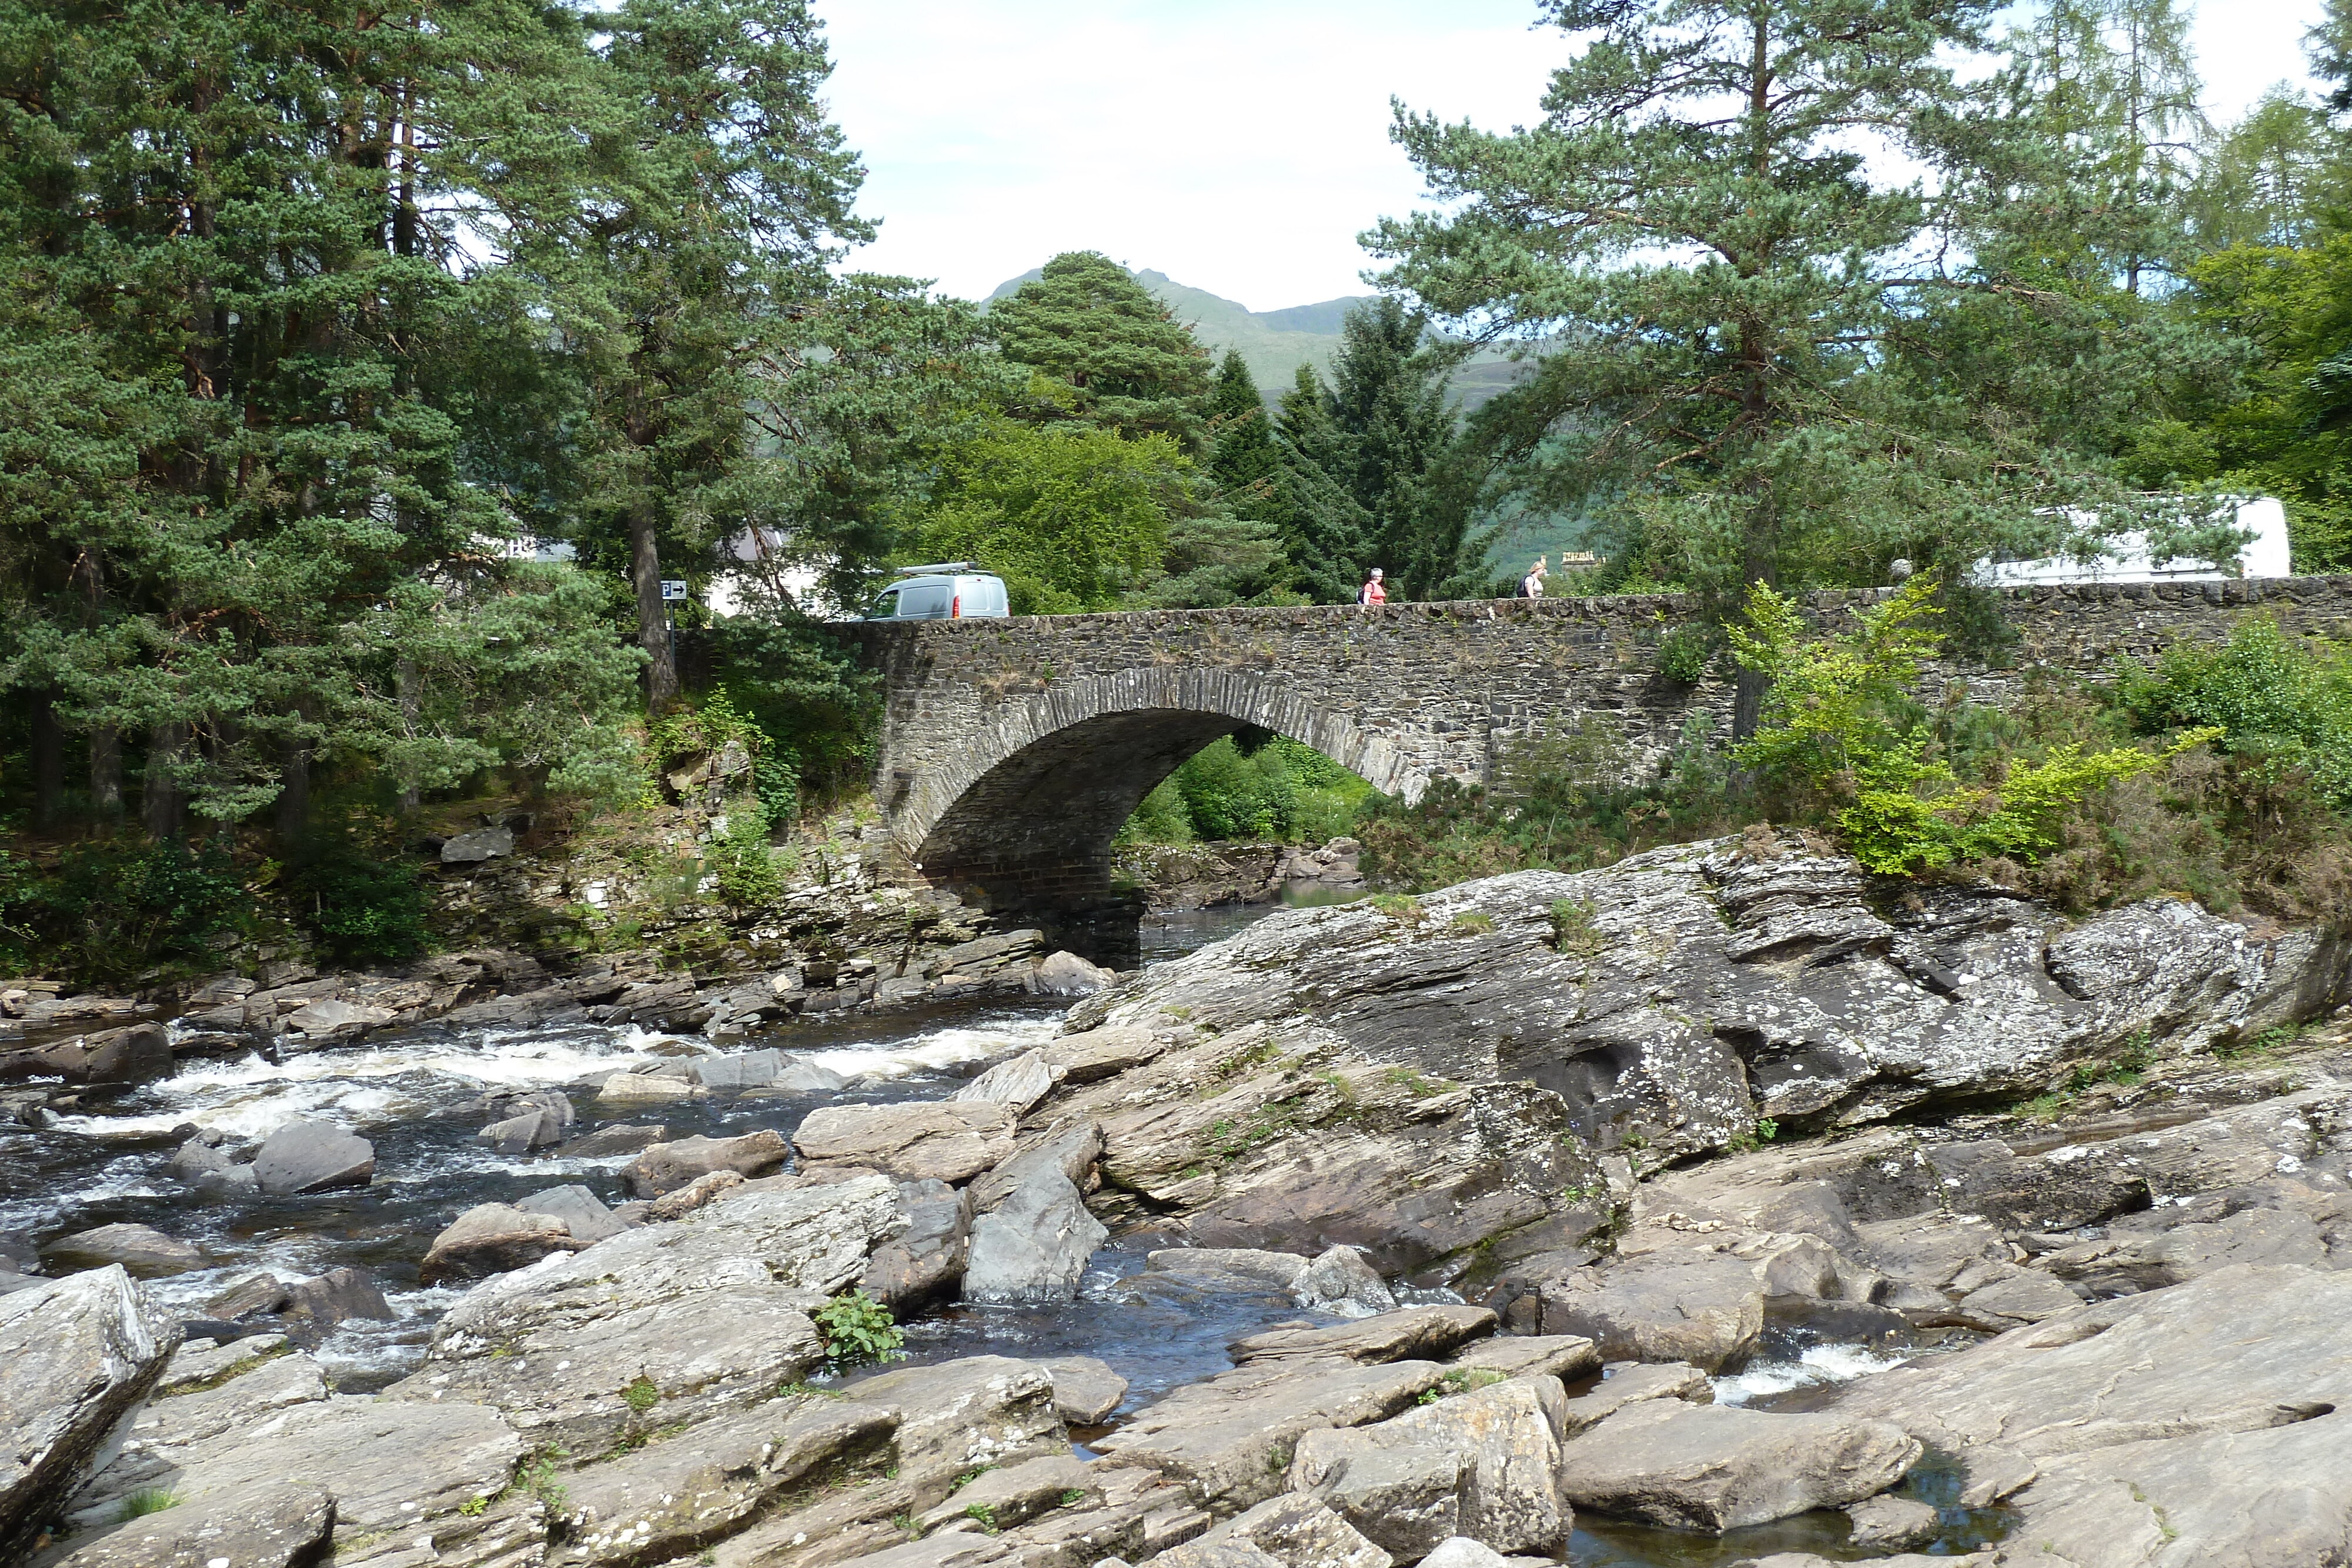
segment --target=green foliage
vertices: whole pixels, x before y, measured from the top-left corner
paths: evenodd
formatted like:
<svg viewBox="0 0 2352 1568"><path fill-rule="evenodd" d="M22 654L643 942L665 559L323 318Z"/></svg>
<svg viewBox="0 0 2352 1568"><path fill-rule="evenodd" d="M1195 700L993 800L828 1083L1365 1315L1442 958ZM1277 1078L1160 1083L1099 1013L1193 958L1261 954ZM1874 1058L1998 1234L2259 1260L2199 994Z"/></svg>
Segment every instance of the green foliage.
<svg viewBox="0 0 2352 1568"><path fill-rule="evenodd" d="M178 1506L181 1500L177 1494L166 1489L152 1488L133 1491L121 1503L121 1517L125 1521L149 1516Z"/></svg>
<svg viewBox="0 0 2352 1568"><path fill-rule="evenodd" d="M717 890L722 902L735 911L757 911L771 905L782 894L785 870L769 841L767 818L756 797L745 797L731 804L725 832L712 844L708 862L717 878Z"/></svg>
<svg viewBox="0 0 2352 1568"><path fill-rule="evenodd" d="M770 738L755 721L739 711L728 688L722 685L656 719L647 727L648 746L662 768L673 768L690 758L719 753L732 743L754 759L770 748Z"/></svg>
<svg viewBox="0 0 2352 1568"><path fill-rule="evenodd" d="M1249 840L1321 844L1351 832L1360 809L1375 793L1368 783L1331 759L1286 737L1247 731L1217 739L1185 761L1142 802L1123 830L1127 841L1186 842L1197 840Z"/></svg>
<svg viewBox="0 0 2352 1568"><path fill-rule="evenodd" d="M1855 632L1823 639L1808 635L1794 602L1759 583L1750 592L1746 622L1726 629L1736 659L1770 682L1757 735L1734 749L1735 758L1785 786L1804 786L1838 803L1833 818L1853 854L1873 873L1900 874L1998 857L2030 862L2060 844L2064 817L2106 786L2158 768L2163 757L2126 747L2085 752L2081 742L2050 747L2040 761L2009 760L1998 779L1965 780L1925 723L1906 720L1906 705L1922 660L1937 653L1941 638L1932 630L1934 581L1922 575L1885 601L1860 612ZM2216 737L2218 728L2189 730L2173 743L2174 754Z"/></svg>
<svg viewBox="0 0 2352 1568"><path fill-rule="evenodd" d="M25 956L36 968L51 968L95 982L118 982L134 977L154 965L202 963L211 956L212 939L237 933L253 904L226 848L215 839L202 842L102 841L73 847L45 874L29 872L19 860L12 881L1 883L0 925L26 935Z"/></svg>
<svg viewBox="0 0 2352 1568"><path fill-rule="evenodd" d="M1719 643L1716 629L1699 621L1676 625L1661 639L1656 657L1657 670L1667 678L1693 685L1704 678Z"/></svg>
<svg viewBox="0 0 2352 1568"><path fill-rule="evenodd" d="M427 943L425 897L415 866L406 859L362 845L349 834L315 834L289 856L282 878L295 916L306 924L320 946L338 963L398 962L415 956Z"/></svg>
<svg viewBox="0 0 2352 1568"><path fill-rule="evenodd" d="M1109 608L1159 567L1168 541L1169 515L1188 466L1172 438L1147 433L1129 441L1109 431L1072 423L1034 425L995 417L943 455L936 496L918 522L915 555L925 559L974 559L1005 579L1015 614L1065 613Z"/></svg>
<svg viewBox="0 0 2352 1568"><path fill-rule="evenodd" d="M2181 641L2167 648L2152 667L2126 661L2118 669L2115 700L2139 733L2151 736L2217 731L2216 746L2268 783L2302 782L2337 810L2352 810L2352 656L2339 644L2290 637L2268 616L2242 621L2224 643Z"/></svg>
<svg viewBox="0 0 2352 1568"><path fill-rule="evenodd" d="M1588 900L1558 899L1552 902L1549 912L1552 947L1563 955L1591 957L1601 952L1605 945L1605 937L1595 925L1596 907Z"/></svg>
<svg viewBox="0 0 2352 1568"><path fill-rule="evenodd" d="M1211 376L1208 355L1183 324L1118 265L1097 252L1070 252L1046 262L1040 277L991 308L989 319L1006 360L1036 368L1053 382L1033 383L1032 400L1045 413L1075 415L1128 437L1166 437L1188 452L1200 442Z"/></svg>
<svg viewBox="0 0 2352 1568"><path fill-rule="evenodd" d="M1451 934L1467 936L1489 935L1496 928L1493 918L1480 911L1470 911L1456 915L1449 923L1448 929Z"/></svg>
<svg viewBox="0 0 2352 1568"><path fill-rule="evenodd" d="M856 1288L832 1299L812 1314L824 1340L829 1363L837 1367L902 1359L904 1337L887 1306Z"/></svg>
<svg viewBox="0 0 2352 1568"><path fill-rule="evenodd" d="M642 1415L651 1410L663 1398L660 1390L649 1376L642 1374L624 1388L623 1398L632 1411Z"/></svg>

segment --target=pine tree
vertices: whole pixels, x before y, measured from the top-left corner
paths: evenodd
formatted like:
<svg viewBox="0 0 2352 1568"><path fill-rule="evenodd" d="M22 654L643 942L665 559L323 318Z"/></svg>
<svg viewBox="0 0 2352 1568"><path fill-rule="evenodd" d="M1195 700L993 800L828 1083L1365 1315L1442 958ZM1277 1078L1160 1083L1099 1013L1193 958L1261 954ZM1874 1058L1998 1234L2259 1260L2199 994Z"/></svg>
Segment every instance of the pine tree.
<svg viewBox="0 0 2352 1568"><path fill-rule="evenodd" d="M1208 415L1209 357L1188 329L1122 268L1097 252L1060 254L1044 266L1042 276L991 308L990 319L1005 358L1041 371L1055 383L1040 390L1045 400L1067 396L1070 407L1055 410L1128 434L1160 434L1173 437L1189 455L1200 449Z"/></svg>
<svg viewBox="0 0 2352 1568"><path fill-rule="evenodd" d="M1269 502L1279 455L1272 432L1272 423L1252 372L1238 350L1229 350L1221 364L1210 402L1212 455L1208 468L1223 495L1232 504L1254 516L1262 515L1255 507Z"/></svg>
<svg viewBox="0 0 2352 1568"><path fill-rule="evenodd" d="M1332 417L1330 392L1311 366L1301 365L1280 402L1277 422L1281 466L1276 482L1284 536L1297 586L1316 602L1335 603L1350 601L1374 559L1370 515L1356 498L1349 483L1354 468L1344 436Z"/></svg>
<svg viewBox="0 0 2352 1568"><path fill-rule="evenodd" d="M1335 436L1328 473L1345 486L1367 518L1364 548L1392 581L1391 592L1420 599L1444 598L1476 577L1481 549L1469 537L1457 439L1458 419L1447 392L1451 350L1428 341L1427 317L1389 296L1349 310L1325 407Z"/></svg>

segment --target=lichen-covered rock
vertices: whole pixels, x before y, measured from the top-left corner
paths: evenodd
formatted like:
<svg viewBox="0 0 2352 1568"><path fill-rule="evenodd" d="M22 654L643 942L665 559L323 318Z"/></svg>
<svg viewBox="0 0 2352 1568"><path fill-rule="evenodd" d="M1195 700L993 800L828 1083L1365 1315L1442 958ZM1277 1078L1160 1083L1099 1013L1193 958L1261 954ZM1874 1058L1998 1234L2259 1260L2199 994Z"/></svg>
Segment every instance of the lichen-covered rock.
<svg viewBox="0 0 2352 1568"><path fill-rule="evenodd" d="M1558 1385L1515 1378L1448 1397L1375 1425L1307 1433L1299 1439L1287 1480L1295 1491L1325 1490L1329 1501L1353 1526L1402 1562L1418 1561L1450 1536L1467 1535L1502 1552L1550 1552L1566 1540L1571 1515L1560 1498L1560 1448L1549 1411L1566 1397Z"/></svg>
<svg viewBox="0 0 2352 1568"><path fill-rule="evenodd" d="M896 1409L899 1421L896 1438L899 1479L910 1489L919 1509L928 1509L947 1497L956 1480L972 1470L1067 1452L1067 1434L1055 1409L1052 1375L1041 1364L1001 1356L982 1356L883 1372L844 1390L860 1403Z"/></svg>
<svg viewBox="0 0 2352 1568"><path fill-rule="evenodd" d="M1588 873L1527 872L1464 883L1422 898L1402 917L1365 904L1277 913L1226 940L1148 970L1072 1009L1071 1033L1102 1023L1148 1035L1200 1025L1229 1034L1262 1020L1299 1020L1365 1059L1467 1083L1524 1079L1561 1094L1576 1129L1604 1148L1633 1137L1669 1155L1716 1148L1750 1135L1759 1116L1793 1128L1867 1122L1937 1099L2038 1091L2078 1060L2107 1053L2146 1030L2179 1052L2304 1012L2343 991L2336 944L2252 937L2244 927L2178 900L2155 900L2073 924L2053 910L1990 888L1927 888L1880 907L1856 862L1763 835L1657 850ZM1555 905L1571 910L1570 927L1555 931Z"/></svg>
<svg viewBox="0 0 2352 1568"><path fill-rule="evenodd" d="M23 1553L37 1531L85 1478L101 1445L125 1415L139 1405L165 1373L179 1336L119 1265L0 1295L0 1557L14 1561Z"/></svg>

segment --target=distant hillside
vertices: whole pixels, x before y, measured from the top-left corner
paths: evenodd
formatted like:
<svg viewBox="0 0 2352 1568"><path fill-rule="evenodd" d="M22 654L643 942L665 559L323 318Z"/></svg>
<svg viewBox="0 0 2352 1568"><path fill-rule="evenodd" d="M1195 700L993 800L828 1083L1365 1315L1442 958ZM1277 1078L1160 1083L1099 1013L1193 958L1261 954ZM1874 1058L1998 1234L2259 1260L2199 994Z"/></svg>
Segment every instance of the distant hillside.
<svg viewBox="0 0 2352 1568"><path fill-rule="evenodd" d="M1252 312L1239 303L1176 282L1154 269L1130 274L1192 329L1201 341L1220 358L1229 349L1239 350L1260 388L1275 392L1290 387L1299 365L1311 364L1327 375L1340 341L1340 323L1348 308L1366 297L1349 297L1261 314ZM1003 283L989 296L991 301L1009 296L1042 275L1039 267Z"/></svg>

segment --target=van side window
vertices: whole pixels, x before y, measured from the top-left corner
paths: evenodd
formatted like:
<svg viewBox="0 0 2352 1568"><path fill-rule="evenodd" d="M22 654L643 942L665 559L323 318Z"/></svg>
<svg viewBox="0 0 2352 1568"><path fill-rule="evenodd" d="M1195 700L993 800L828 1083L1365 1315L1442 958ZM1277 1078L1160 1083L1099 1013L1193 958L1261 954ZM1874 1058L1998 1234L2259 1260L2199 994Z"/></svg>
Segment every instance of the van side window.
<svg viewBox="0 0 2352 1568"><path fill-rule="evenodd" d="M870 612L870 619L896 618L898 614L898 591L894 588L880 594L874 602Z"/></svg>
<svg viewBox="0 0 2352 1568"><path fill-rule="evenodd" d="M898 615L903 618L935 618L947 616L950 585L944 581L908 584L900 589Z"/></svg>

